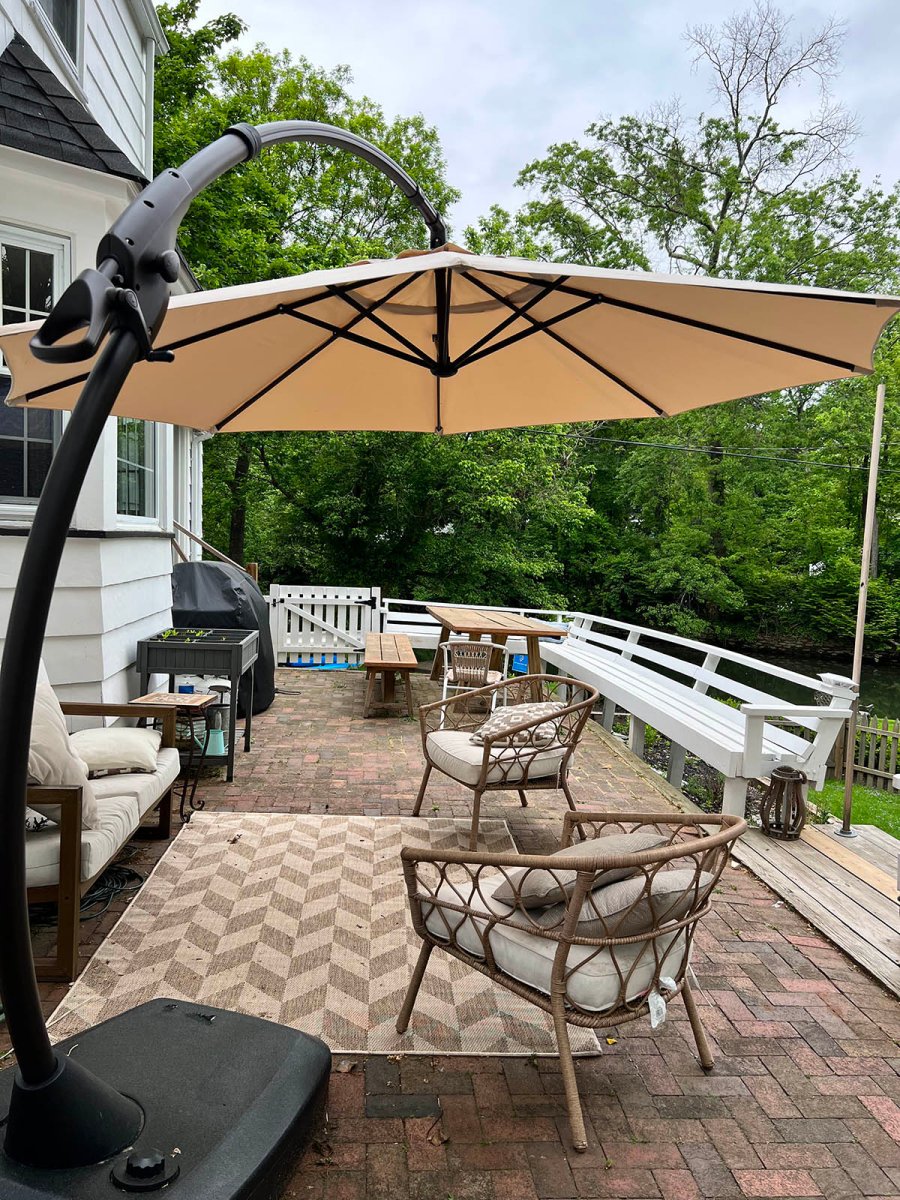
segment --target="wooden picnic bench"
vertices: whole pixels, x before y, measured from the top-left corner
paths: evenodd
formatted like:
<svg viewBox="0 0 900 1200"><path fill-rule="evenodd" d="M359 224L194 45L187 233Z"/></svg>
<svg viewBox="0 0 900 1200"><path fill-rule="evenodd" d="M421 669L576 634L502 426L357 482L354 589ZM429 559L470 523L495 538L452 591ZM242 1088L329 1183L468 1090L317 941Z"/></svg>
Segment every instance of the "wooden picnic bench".
<svg viewBox="0 0 900 1200"><path fill-rule="evenodd" d="M411 718L414 713L409 673L417 667L417 660L409 637L403 634L367 633L366 638L364 662L367 682L363 716L368 717L372 708L401 711L404 707ZM395 693L395 682L397 674L402 677L405 693L405 702L398 702ZM380 701L375 696L377 676L382 676L382 695Z"/></svg>

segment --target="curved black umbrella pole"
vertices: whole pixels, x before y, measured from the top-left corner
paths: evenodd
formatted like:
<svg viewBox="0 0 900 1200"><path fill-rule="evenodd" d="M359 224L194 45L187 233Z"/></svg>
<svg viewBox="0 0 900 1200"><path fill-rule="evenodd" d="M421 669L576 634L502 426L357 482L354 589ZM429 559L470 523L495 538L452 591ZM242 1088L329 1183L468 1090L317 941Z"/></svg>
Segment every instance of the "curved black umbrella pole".
<svg viewBox="0 0 900 1200"><path fill-rule="evenodd" d="M403 191L428 224L432 249L447 241L443 220L408 174L392 159L353 133L313 122L285 121L258 126L236 125L177 169L162 172L125 210L99 244L97 268L84 271L65 292L31 343L34 355L51 362L75 362L93 358L105 336L109 339L89 376L55 455L34 516L14 596L0 671L0 767L3 789L0 801L0 995L18 1065L4 1147L10 1157L33 1166L78 1166L102 1161L134 1141L137 1106L53 1050L43 1020L31 946L26 887L25 821L27 768L34 694L50 604L75 504L107 418L133 365L142 358L167 360L171 354L153 352L152 343L162 323L178 268L175 241L178 228L193 198L230 168L257 155L263 147L291 141L329 145L350 151L378 168Z"/></svg>

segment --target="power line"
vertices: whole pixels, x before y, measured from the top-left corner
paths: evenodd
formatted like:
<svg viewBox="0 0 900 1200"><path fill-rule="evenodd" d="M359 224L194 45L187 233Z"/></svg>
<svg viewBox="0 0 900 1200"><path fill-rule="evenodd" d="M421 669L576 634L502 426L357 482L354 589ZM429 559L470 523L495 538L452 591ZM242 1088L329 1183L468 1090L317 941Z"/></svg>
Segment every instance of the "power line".
<svg viewBox="0 0 900 1200"><path fill-rule="evenodd" d="M599 437L576 433L563 435L577 440L588 441L595 443L650 448L685 453L701 454L712 457L727 457L782 464L829 469L837 469L855 471L868 471L868 464L859 465L808 460L779 456L771 456L739 451L727 450L716 447L699 447L634 440ZM881 473L886 474L900 473L900 469L882 468Z"/></svg>

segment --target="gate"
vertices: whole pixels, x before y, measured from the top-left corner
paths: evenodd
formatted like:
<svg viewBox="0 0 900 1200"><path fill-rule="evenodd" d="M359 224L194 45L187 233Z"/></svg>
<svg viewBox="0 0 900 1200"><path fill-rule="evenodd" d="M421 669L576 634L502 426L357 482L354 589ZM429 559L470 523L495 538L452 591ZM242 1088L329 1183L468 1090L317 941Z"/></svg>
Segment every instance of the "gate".
<svg viewBox="0 0 900 1200"><path fill-rule="evenodd" d="M270 625L277 665L318 666L359 665L363 659L367 632L380 630L380 589L306 585L284 585L272 584L267 598L270 608Z"/></svg>

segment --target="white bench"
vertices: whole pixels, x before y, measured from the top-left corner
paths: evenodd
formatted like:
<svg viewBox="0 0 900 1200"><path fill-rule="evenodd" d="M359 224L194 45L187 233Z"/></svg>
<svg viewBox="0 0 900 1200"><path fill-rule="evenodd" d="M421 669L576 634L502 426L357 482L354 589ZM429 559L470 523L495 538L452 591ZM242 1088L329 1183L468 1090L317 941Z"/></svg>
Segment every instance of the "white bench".
<svg viewBox="0 0 900 1200"><path fill-rule="evenodd" d="M814 678L711 645L614 620L573 613L567 638L560 643L542 642L542 658L564 673L595 686L604 697L603 724L611 729L617 706L630 714L629 744L636 754L643 752L644 728L647 724L672 740L669 781L680 786L687 750L725 775L724 813L744 815L748 782L768 775L774 766L793 766L803 771L816 789L824 782L828 757L846 721L857 688L851 679L827 673ZM810 704L792 704L720 672L721 664L747 667L772 677L773 688L781 681L799 685L810 692ZM830 697L827 705L815 704L816 693ZM735 708L717 696L742 702ZM784 723L803 731L803 735L784 727Z"/></svg>

